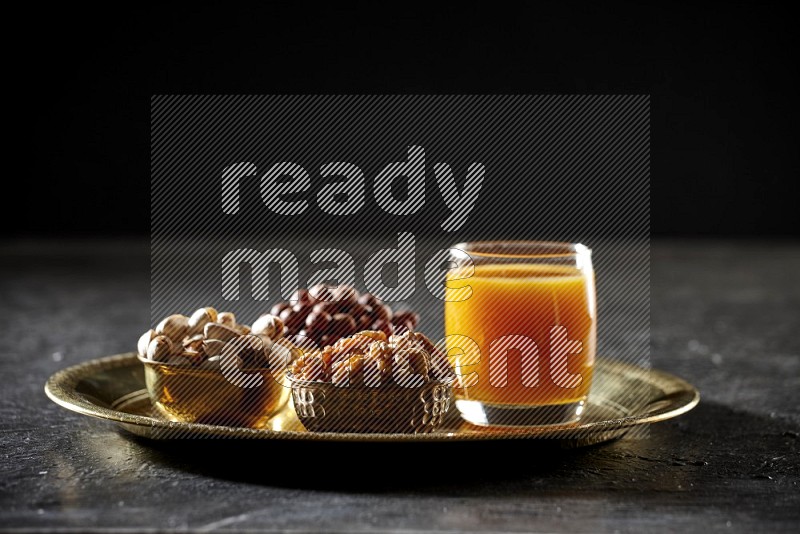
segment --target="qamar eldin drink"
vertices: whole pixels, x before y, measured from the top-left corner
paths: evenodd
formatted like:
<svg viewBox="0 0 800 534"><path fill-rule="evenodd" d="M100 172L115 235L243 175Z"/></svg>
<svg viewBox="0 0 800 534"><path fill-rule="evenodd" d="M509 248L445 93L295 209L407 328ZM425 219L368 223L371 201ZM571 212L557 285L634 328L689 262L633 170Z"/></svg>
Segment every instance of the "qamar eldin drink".
<svg viewBox="0 0 800 534"><path fill-rule="evenodd" d="M485 425L530 425L563 423L578 420L591 385L596 343L596 308L595 283L590 250L582 245L542 242L512 242L463 243L452 248L470 257L472 267L450 270L446 286L445 321L448 354L459 371L461 385L456 391L456 405L464 418L471 423Z"/></svg>

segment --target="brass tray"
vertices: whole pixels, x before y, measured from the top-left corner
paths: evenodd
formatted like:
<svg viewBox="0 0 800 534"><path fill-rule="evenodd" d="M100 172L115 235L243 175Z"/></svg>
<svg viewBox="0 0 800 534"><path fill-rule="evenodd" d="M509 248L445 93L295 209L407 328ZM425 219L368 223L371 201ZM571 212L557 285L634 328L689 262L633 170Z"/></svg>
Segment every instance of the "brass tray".
<svg viewBox="0 0 800 534"><path fill-rule="evenodd" d="M569 447L590 445L617 438L627 433L643 435L647 430L647 424L672 418L691 410L699 401L699 392L686 381L661 371L646 369L603 358L597 360L591 394L580 422L568 424L518 428L512 427L477 427L461 420L455 407L451 408L441 428L430 434L365 434L308 432L304 429L297 418L291 403L274 417L264 420L257 428L231 427L169 421L152 408L145 386L143 367L133 352L92 360L57 372L46 383L45 392L56 403L75 412L115 422L130 433L153 439L208 438L230 438L370 442L475 441L480 440L556 438Z"/></svg>

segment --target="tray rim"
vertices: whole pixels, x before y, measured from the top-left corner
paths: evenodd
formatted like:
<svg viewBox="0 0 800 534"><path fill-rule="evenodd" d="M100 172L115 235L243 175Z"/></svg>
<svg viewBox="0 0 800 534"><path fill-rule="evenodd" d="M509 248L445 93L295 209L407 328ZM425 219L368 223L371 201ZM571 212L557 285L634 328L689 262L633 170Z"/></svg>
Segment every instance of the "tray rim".
<svg viewBox="0 0 800 534"><path fill-rule="evenodd" d="M303 441L390 442L442 442L491 441L509 439L576 439L576 431L589 435L623 431L632 427L663 421L679 416L693 409L700 402L700 393L693 385L681 378L661 370L641 367L605 358L599 358L605 366L622 368L640 374L658 375L658 384L670 384L672 392L686 393L684 402L670 409L652 407L650 411L617 419L593 422L582 425L557 425L511 429L504 431L494 429L490 432L411 434L368 434L283 431L179 422L125 412L96 405L74 390L78 382L92 372L130 366L134 362L139 363L135 352L127 352L85 361L58 371L49 377L44 388L46 395L59 406L75 413L113 422L129 430L128 426L146 429L179 429L190 430L207 438L271 439ZM155 440L160 438L140 434ZM659 404L660 399L651 404ZM482 428L474 426L475 431ZM648 382L655 381L648 377Z"/></svg>

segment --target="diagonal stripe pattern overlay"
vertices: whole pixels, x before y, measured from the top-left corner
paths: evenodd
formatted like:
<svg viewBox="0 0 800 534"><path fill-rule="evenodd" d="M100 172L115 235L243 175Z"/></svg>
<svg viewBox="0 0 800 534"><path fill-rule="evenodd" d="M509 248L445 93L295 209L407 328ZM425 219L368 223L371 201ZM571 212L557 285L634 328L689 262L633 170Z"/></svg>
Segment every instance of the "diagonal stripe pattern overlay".
<svg viewBox="0 0 800 534"><path fill-rule="evenodd" d="M645 95L311 95L224 96L166 95L151 98L151 325L142 325L142 332L172 313L188 314L204 305L233 312L241 323L250 324L291 292L286 280L296 279L303 288L318 270L336 267L330 260L345 257L327 249L339 249L352 258L352 283L362 292L380 283L365 274L365 267L379 251L402 247L412 251L402 257L404 266L387 267L378 273L393 309L412 308L421 315L419 330L436 342L444 336L443 303L426 284L426 264L436 253L457 243L488 240L535 240L581 243L591 248L597 287L597 355L649 368L650 98ZM237 271L222 272L226 256L236 250L248 257L279 249L281 257L296 260L296 267L255 272L254 263L242 263ZM648 405L651 391L626 391L628 405ZM419 180L390 179L389 168L401 169ZM257 393L249 392L240 402L263 402ZM602 399L604 391L593 388L591 398ZM184 436L178 424L169 437ZM638 427L635 436L645 436L647 427ZM564 436L580 438L580 433L566 430ZM203 385L196 386L196 395L204 395Z"/></svg>

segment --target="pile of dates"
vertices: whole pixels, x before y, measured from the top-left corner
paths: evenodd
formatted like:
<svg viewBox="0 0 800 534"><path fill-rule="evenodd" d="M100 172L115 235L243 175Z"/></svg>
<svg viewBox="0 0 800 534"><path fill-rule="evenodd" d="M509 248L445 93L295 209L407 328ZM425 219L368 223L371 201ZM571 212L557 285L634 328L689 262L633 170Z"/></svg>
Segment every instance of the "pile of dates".
<svg viewBox="0 0 800 534"><path fill-rule="evenodd" d="M334 286L319 284L307 290L303 289L296 291L290 300L273 305L270 313L280 318L286 329L286 335L298 346L308 346L311 340L318 348L332 345L341 339L365 330L384 332L387 337L393 335L415 330L419 321L419 315L409 310L395 312L387 305L370 293L361 294L353 287L346 285Z"/></svg>

